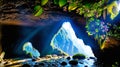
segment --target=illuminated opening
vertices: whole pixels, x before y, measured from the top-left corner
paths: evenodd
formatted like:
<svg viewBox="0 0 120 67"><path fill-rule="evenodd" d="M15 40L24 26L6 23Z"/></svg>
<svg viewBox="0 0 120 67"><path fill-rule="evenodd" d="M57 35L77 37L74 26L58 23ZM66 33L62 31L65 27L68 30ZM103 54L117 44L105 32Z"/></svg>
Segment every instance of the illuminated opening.
<svg viewBox="0 0 120 67"><path fill-rule="evenodd" d="M118 2L117 8L119 12L120 10L120 0Z"/></svg>
<svg viewBox="0 0 120 67"><path fill-rule="evenodd" d="M82 39L77 38L77 36L76 36L74 31L70 23L71 22L64 22L60 29L59 30L54 36L51 41L50 45L51 45L53 49L57 49L66 53L71 56L77 53L79 53L83 54L87 57L95 57L90 46L86 45L85 44Z"/></svg>

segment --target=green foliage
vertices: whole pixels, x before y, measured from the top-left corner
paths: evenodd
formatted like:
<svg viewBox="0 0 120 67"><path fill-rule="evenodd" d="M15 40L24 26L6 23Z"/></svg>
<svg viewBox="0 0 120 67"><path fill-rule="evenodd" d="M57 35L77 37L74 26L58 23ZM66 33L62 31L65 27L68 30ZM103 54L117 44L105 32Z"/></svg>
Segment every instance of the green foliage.
<svg viewBox="0 0 120 67"><path fill-rule="evenodd" d="M116 24L118 25L113 25L112 29L106 34L109 36L114 37L120 39L120 32L119 34L120 30L120 24Z"/></svg>
<svg viewBox="0 0 120 67"><path fill-rule="evenodd" d="M35 11L37 11L42 7L40 5L36 5L34 8Z"/></svg>
<svg viewBox="0 0 120 67"><path fill-rule="evenodd" d="M43 12L43 8L42 8L34 15L36 16L40 16Z"/></svg>
<svg viewBox="0 0 120 67"><path fill-rule="evenodd" d="M116 61L113 65L112 63L112 67L119 67L119 63L117 62Z"/></svg>
<svg viewBox="0 0 120 67"><path fill-rule="evenodd" d="M47 0L41 0L41 4L42 6L44 5L49 1Z"/></svg>
<svg viewBox="0 0 120 67"><path fill-rule="evenodd" d="M104 11L103 6L104 8L103 4L107 1L101 0L98 2L94 2L90 3L92 2L86 2L85 0L85 2L82 0L49 0L51 1L47 0L42 0L40 1L41 3L40 7L41 6L42 6L46 5L49 1L50 3L49 4L53 3L52 4L54 3L55 5L59 5L59 7L62 7L64 6L68 8L64 8L62 9L64 10L65 9L67 11L68 9L69 12L75 10L77 14L78 12L79 15L83 15L85 18L96 17L97 18L101 16L103 9ZM39 13L38 11L38 14L41 14L43 10L41 9Z"/></svg>
<svg viewBox="0 0 120 67"><path fill-rule="evenodd" d="M77 0L68 0L71 2L75 2Z"/></svg>
<svg viewBox="0 0 120 67"><path fill-rule="evenodd" d="M74 55L73 54L73 59L85 59L87 57L85 55L78 53Z"/></svg>
<svg viewBox="0 0 120 67"><path fill-rule="evenodd" d="M68 9L69 11L74 10L77 8L77 4L75 3L70 3Z"/></svg>
<svg viewBox="0 0 120 67"><path fill-rule="evenodd" d="M59 0L59 6L62 7L66 4L67 4L67 0Z"/></svg>
<svg viewBox="0 0 120 67"><path fill-rule="evenodd" d="M36 7L35 5L34 11L35 9L34 14L36 16L40 16L43 12L43 8L41 6L37 5Z"/></svg>
<svg viewBox="0 0 120 67"><path fill-rule="evenodd" d="M77 13L81 15L85 12L83 8L78 8L77 10L78 12Z"/></svg>
<svg viewBox="0 0 120 67"><path fill-rule="evenodd" d="M54 0L54 4L58 5L59 4L59 0Z"/></svg>

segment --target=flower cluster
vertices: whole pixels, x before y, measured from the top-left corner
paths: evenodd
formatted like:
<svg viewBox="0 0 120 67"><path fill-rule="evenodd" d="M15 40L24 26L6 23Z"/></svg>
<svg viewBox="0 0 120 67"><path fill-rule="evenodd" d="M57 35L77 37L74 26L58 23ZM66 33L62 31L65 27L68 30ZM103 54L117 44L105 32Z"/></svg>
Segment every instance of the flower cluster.
<svg viewBox="0 0 120 67"><path fill-rule="evenodd" d="M104 22L97 19L95 19L93 20L88 23L87 23L86 27L88 35L93 35L96 39L100 38L104 38L108 30L108 26L107 23Z"/></svg>

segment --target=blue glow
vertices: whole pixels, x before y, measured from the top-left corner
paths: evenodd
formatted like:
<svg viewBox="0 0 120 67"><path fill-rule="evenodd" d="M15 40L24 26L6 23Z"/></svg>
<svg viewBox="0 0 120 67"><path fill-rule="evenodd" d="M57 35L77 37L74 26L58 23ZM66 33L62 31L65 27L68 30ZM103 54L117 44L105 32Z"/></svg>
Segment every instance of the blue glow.
<svg viewBox="0 0 120 67"><path fill-rule="evenodd" d="M120 10L120 0L118 1L117 2L117 8L119 12Z"/></svg>
<svg viewBox="0 0 120 67"><path fill-rule="evenodd" d="M75 55L73 54L79 53L83 54L87 57L95 57L90 46L85 45L82 39L77 38L75 33L70 23L71 22L64 22L62 26L59 30L54 36L52 40L50 45L55 49L61 50L62 51L70 55Z"/></svg>
<svg viewBox="0 0 120 67"><path fill-rule="evenodd" d="M31 55L33 59L34 58L39 58L40 54L38 50L34 48L33 47L31 42L26 42L23 46L23 51L27 52L26 53Z"/></svg>
<svg viewBox="0 0 120 67"><path fill-rule="evenodd" d="M36 27L36 28L32 30L27 30L27 32L23 26L23 29L21 30L25 30L23 31L25 32L21 31L21 34L25 34L24 33L26 34L24 39L22 39L20 43L19 43L15 46L14 53L19 55L24 54L23 51L21 51L23 47L23 43L24 44L30 40L30 38L31 40L33 36L34 38L34 34L35 35L43 28L41 27Z"/></svg>

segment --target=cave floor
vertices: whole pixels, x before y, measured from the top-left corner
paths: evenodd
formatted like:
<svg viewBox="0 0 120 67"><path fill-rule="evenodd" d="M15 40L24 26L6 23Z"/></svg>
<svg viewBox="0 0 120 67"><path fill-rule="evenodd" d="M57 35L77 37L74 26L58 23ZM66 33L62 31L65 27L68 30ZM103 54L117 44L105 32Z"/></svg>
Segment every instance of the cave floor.
<svg viewBox="0 0 120 67"><path fill-rule="evenodd" d="M21 59L23 58L6 59L5 59L0 63L0 67L72 67L70 66L75 67L102 67L102 65L98 65L98 62L96 65L96 62L91 61L94 59L87 59L89 58L85 59L79 60L74 61L73 60L72 57L67 58L69 57L67 56L58 56L54 55L56 56L48 55L47 56L39 58L39 59L25 58ZM72 61L74 62L70 63L70 61ZM70 58L72 59L69 59Z"/></svg>

